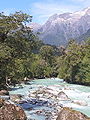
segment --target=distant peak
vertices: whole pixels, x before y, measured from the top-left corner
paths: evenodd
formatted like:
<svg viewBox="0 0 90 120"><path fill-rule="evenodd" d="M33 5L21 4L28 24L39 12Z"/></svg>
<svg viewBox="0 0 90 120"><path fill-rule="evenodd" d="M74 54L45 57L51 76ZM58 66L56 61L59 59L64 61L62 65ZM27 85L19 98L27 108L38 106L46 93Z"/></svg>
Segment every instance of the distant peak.
<svg viewBox="0 0 90 120"><path fill-rule="evenodd" d="M66 13L59 14L59 18L68 19L70 17L71 13L68 12Z"/></svg>
<svg viewBox="0 0 90 120"><path fill-rule="evenodd" d="M49 16L49 21L55 20L58 16L58 14L56 14L52 15L50 18Z"/></svg>
<svg viewBox="0 0 90 120"><path fill-rule="evenodd" d="M36 30L40 28L41 26L41 25L37 23L33 23L33 22L28 25L28 26L34 30Z"/></svg>
<svg viewBox="0 0 90 120"><path fill-rule="evenodd" d="M80 18L85 15L87 14L90 15L90 7L88 7L80 11L78 11L73 13L72 16L79 18Z"/></svg>
<svg viewBox="0 0 90 120"><path fill-rule="evenodd" d="M90 8L90 7L86 7L88 8L83 9L83 11L88 11Z"/></svg>

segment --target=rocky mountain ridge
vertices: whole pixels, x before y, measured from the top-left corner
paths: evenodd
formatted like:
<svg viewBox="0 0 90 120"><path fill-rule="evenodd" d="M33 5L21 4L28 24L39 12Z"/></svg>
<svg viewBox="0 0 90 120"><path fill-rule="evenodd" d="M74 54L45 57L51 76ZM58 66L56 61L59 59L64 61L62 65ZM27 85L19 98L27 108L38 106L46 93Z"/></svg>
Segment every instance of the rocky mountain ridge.
<svg viewBox="0 0 90 120"><path fill-rule="evenodd" d="M49 18L47 22L45 24L38 27L37 28L35 31L35 27L34 25L34 30L35 32L39 32L40 33L39 38L40 36L40 39L44 41L44 43L58 46L61 45L66 45L68 42L68 40L77 38L81 36L81 35L86 33L90 28L90 7L89 7L85 9L84 10L75 12L73 13L68 13L58 14L60 15L56 14L55 14Z"/></svg>

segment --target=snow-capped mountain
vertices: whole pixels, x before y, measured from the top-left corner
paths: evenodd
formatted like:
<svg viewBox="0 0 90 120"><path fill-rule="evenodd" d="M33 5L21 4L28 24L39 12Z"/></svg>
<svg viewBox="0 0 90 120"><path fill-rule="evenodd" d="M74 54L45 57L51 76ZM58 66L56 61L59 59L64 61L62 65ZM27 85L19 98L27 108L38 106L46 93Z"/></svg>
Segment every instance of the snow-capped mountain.
<svg viewBox="0 0 90 120"><path fill-rule="evenodd" d="M45 43L55 45L63 45L67 44L68 40L76 38L87 32L90 28L90 7L89 7L85 9L84 10L72 13L68 13L58 14L60 15L56 14L55 14L48 19L48 21L43 25L36 28L39 30L35 30L41 33L40 34L40 39L42 39Z"/></svg>

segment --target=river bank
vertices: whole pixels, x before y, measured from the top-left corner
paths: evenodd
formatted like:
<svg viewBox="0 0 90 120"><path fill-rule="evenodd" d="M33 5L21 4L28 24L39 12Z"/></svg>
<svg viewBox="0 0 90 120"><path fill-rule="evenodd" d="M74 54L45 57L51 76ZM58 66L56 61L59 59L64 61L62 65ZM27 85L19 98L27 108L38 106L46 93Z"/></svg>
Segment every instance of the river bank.
<svg viewBox="0 0 90 120"><path fill-rule="evenodd" d="M12 91L9 91L10 95L16 94L15 95L19 94L23 96L22 97L20 100L16 99L16 104L17 104L23 108L28 118L29 119L42 120L46 120L46 118L50 120L55 120L62 107L67 107L72 108L81 112L85 114L89 117L90 117L90 87L80 85L70 84L62 81L64 80L57 78L53 78L51 79L45 79L33 80L29 82L27 83L29 84L22 84L22 86L17 86L13 88L12 87Z"/></svg>
<svg viewBox="0 0 90 120"><path fill-rule="evenodd" d="M16 87L12 87L10 91L5 93L5 91L3 92L7 95L3 96L0 96L3 98L10 101L14 104L19 106L23 108L26 115L28 119L29 120L56 120L57 117L59 113L62 109L63 107L67 107L71 108L75 110L77 110L83 113L89 117L90 117L90 87L80 85L70 84L67 83L62 80L64 79L54 78L49 78L47 79L43 79L28 81L27 84L21 83L23 84L19 85L17 83Z"/></svg>

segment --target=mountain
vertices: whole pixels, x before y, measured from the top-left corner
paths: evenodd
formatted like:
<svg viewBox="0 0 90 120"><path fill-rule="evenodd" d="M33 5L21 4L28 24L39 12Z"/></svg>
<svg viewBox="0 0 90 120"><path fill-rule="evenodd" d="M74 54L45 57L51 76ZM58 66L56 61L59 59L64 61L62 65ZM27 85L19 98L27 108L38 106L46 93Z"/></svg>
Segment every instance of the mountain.
<svg viewBox="0 0 90 120"><path fill-rule="evenodd" d="M79 37L75 39L80 42L83 41L88 40L86 39L90 38L90 29L85 33L83 34Z"/></svg>
<svg viewBox="0 0 90 120"><path fill-rule="evenodd" d="M68 13L58 14L60 15L56 14L55 14L48 19L44 25L38 27L36 31L40 33L39 37L44 41L44 43L58 46L61 45L66 45L68 42L68 40L80 37L82 35L87 32L90 28L90 7L87 8L81 11L79 11L72 13Z"/></svg>
<svg viewBox="0 0 90 120"><path fill-rule="evenodd" d="M27 26L30 27L35 33L41 26L41 25L37 23L31 23Z"/></svg>

